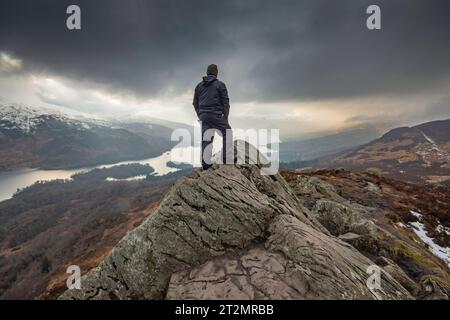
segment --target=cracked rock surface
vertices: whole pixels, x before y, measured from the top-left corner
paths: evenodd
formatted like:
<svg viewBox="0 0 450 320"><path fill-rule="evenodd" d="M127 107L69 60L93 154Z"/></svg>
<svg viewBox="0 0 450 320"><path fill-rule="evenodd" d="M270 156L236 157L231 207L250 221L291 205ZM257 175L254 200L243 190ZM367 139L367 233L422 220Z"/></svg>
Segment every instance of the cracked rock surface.
<svg viewBox="0 0 450 320"><path fill-rule="evenodd" d="M330 234L301 202L283 178L278 174L270 176L261 174L260 166L256 164L215 166L207 171L195 170L189 175L179 180L162 202L157 210L138 227L124 237L102 263L81 278L81 290L74 289L66 291L60 298L65 299L284 299L406 299L411 297L407 291L386 272L382 271L381 290L370 290L365 283L371 274L366 271L373 263L350 245Z"/></svg>

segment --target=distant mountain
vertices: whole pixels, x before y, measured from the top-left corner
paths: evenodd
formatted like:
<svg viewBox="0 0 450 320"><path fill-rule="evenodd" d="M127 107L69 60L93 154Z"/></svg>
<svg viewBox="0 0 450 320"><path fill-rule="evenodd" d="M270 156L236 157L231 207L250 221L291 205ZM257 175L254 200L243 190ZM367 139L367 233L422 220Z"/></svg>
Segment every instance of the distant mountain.
<svg viewBox="0 0 450 320"><path fill-rule="evenodd" d="M379 137L380 134L376 128L371 126L362 126L346 131L331 135L310 139L298 141L288 141L280 144L280 162L302 161L314 159L339 152L357 146L367 143Z"/></svg>
<svg viewBox="0 0 450 320"><path fill-rule="evenodd" d="M416 182L443 183L449 184L450 180L450 119L430 122L412 127L402 127L391 130L380 138L362 146L328 157L320 159L312 165L316 167L342 167L353 170L365 170L370 169L377 170L381 173L403 180Z"/></svg>
<svg viewBox="0 0 450 320"><path fill-rule="evenodd" d="M39 109L20 104L4 103L0 105L0 171L23 167L36 167L53 169L82 167L105 163L111 163L126 160L136 160L156 156L170 149L174 145L170 141L170 129L161 125L149 126L151 125L127 124L122 126L106 121L85 118L77 119L51 110Z"/></svg>
<svg viewBox="0 0 450 320"><path fill-rule="evenodd" d="M126 116L119 116L121 115L114 116L104 118L108 120L113 124L122 125L132 123L144 123L159 126L165 127L171 129L182 129L193 130L193 126L188 125L183 123L176 122L162 119L150 117Z"/></svg>

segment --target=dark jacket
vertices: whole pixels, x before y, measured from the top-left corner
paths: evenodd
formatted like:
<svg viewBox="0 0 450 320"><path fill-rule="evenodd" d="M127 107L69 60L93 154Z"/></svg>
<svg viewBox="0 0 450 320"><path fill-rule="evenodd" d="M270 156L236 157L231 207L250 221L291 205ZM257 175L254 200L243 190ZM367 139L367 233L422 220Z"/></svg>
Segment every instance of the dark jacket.
<svg viewBox="0 0 450 320"><path fill-rule="evenodd" d="M207 113L224 114L226 118L228 118L230 106L229 103L229 99L227 89L224 83L220 81L213 75L210 75L203 77L203 81L198 84L195 89L193 104L196 112L198 116L202 113Z"/></svg>

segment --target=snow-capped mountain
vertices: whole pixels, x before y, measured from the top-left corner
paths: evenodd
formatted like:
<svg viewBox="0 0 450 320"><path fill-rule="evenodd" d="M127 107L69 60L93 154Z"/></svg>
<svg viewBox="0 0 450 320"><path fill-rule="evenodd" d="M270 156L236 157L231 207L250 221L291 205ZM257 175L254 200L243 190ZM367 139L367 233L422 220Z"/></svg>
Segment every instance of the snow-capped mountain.
<svg viewBox="0 0 450 320"><path fill-rule="evenodd" d="M64 168L84 167L101 163L115 162L127 160L136 160L156 156L171 148L170 135L171 130L160 125L152 126L147 125L137 126L119 126L108 121L78 116L70 116L61 112L43 108L38 108L22 104L0 101L0 171L23 167Z"/></svg>
<svg viewBox="0 0 450 320"><path fill-rule="evenodd" d="M32 134L38 126L43 124L51 120L59 121L78 128L81 129L89 129L93 126L108 126L110 122L96 119L69 116L57 111L45 108L35 108L24 104L4 102L0 100L0 129L7 130L18 130L25 134Z"/></svg>

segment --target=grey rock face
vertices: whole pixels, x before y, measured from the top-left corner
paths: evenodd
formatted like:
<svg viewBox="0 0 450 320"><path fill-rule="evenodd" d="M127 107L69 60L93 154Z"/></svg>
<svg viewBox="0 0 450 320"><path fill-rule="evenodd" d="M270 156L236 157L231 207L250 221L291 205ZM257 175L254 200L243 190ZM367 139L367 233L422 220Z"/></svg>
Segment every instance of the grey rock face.
<svg viewBox="0 0 450 320"><path fill-rule="evenodd" d="M175 273L171 279L167 295L168 299L395 299L408 298L410 294L385 272L381 274L381 290L370 290L366 283L368 277L367 268L374 263L358 253L352 246L319 232L312 227L289 215L279 215L273 221L268 230L270 235L263 246L251 247L246 251L213 259L199 266Z"/></svg>
<svg viewBox="0 0 450 320"><path fill-rule="evenodd" d="M350 232L362 235L375 235L377 231L376 225L371 221L361 218L361 213L353 206L328 200L318 200L312 210L313 214L324 227L334 235L337 236L345 234Z"/></svg>
<svg viewBox="0 0 450 320"><path fill-rule="evenodd" d="M417 295L419 291L419 285L414 282L395 262L385 257L382 257L376 261L377 265L381 266L387 272L395 279L406 289L413 295Z"/></svg>
<svg viewBox="0 0 450 320"><path fill-rule="evenodd" d="M386 272L381 272L381 281L379 290L370 290L366 284L369 277L368 268L374 264L350 245L336 238L319 233L312 227L298 221L293 217L282 215L275 218L270 228L271 234L268 240L270 250L280 251L301 269L307 291L297 298L319 299L400 299L409 297L409 293Z"/></svg>
<svg viewBox="0 0 450 320"><path fill-rule="evenodd" d="M450 290L448 285L440 282L430 276L422 277L419 290L418 295L420 299L429 300L449 300L450 294Z"/></svg>
<svg viewBox="0 0 450 320"><path fill-rule="evenodd" d="M337 236L353 231L352 230L353 225L358 222L358 214L350 207L333 201L327 200L318 200L312 211L315 215L321 224L334 235Z"/></svg>
<svg viewBox="0 0 450 320"><path fill-rule="evenodd" d="M350 245L332 236L302 204L280 174L269 176L261 174L258 165L221 165L205 171L195 170L188 176L181 179L166 196L157 210L138 227L123 238L108 257L96 268L87 273L81 280L82 290L67 290L60 299L226 299L325 299L329 298L386 299L410 298L409 293L386 272L382 272L382 285L380 290L372 291L365 284L370 275L366 271L371 262Z"/></svg>
<svg viewBox="0 0 450 320"><path fill-rule="evenodd" d="M332 234L336 236L344 235L347 233L353 233L366 236L375 237L380 230L373 222L363 217L368 208L355 203L351 203L339 195L334 186L324 181L317 177L302 176L298 176L296 183L297 193L305 205L311 208L311 211L320 223Z"/></svg>
<svg viewBox="0 0 450 320"><path fill-rule="evenodd" d="M296 193L301 195L301 200L304 205L310 208L312 208L317 201L321 199L326 199L341 203L347 201L339 195L334 187L330 184L316 177L302 176L298 176L297 178L295 190Z"/></svg>
<svg viewBox="0 0 450 320"><path fill-rule="evenodd" d="M299 275L299 271L295 269L295 264L289 261L283 254L266 250L263 245L255 245L244 251L225 255L208 261L200 266L175 273L171 279L166 298L171 299L288 299L294 299L298 297L300 292L305 291L304 283Z"/></svg>

